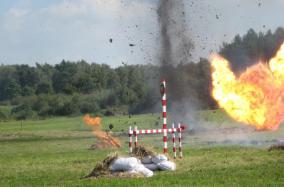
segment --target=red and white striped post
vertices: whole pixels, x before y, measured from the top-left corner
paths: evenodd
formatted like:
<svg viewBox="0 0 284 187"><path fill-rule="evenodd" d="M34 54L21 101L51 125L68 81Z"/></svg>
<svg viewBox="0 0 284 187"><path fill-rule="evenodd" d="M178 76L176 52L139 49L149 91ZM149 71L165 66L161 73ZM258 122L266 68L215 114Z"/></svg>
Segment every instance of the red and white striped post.
<svg viewBox="0 0 284 187"><path fill-rule="evenodd" d="M166 81L164 80L162 80L161 84L160 93L161 91L162 101L162 109L163 125L163 129L167 129L167 113L166 108L167 104L166 95ZM167 147L167 132L168 131L164 130L163 135L163 139L164 145L163 152L166 153L167 153L168 148Z"/></svg>
<svg viewBox="0 0 284 187"><path fill-rule="evenodd" d="M138 140L137 131L137 127L136 125L134 129L134 133L135 139L134 146L137 147Z"/></svg>
<svg viewBox="0 0 284 187"><path fill-rule="evenodd" d="M178 123L178 132L179 138L178 136L179 144L179 157L182 158L183 157L182 152L182 144L181 139L182 137L181 132L182 130L181 125L182 124Z"/></svg>
<svg viewBox="0 0 284 187"><path fill-rule="evenodd" d="M172 124L172 128L167 128L167 113L166 108L167 104L166 95L166 81L162 79L160 90L162 98L162 110L163 124L163 128L161 129L151 129L143 130L145 129L139 130L138 130L136 125L133 131L130 125L129 130L129 149L130 155L132 152L132 145L133 143L132 136L134 136L134 146L137 147L138 143L138 135L145 134L163 134L163 141L164 145L163 149L164 153L168 153L167 134L170 133L172 134L173 149L174 157L175 159L177 156L176 141L176 137L175 133L178 133L179 149L178 147L179 153L179 157L182 158L182 136L181 134L184 129L184 125L182 128L180 123L179 122L177 129L174 124Z"/></svg>
<svg viewBox="0 0 284 187"><path fill-rule="evenodd" d="M129 126L129 152L132 153L132 136L133 132L131 126Z"/></svg>
<svg viewBox="0 0 284 187"><path fill-rule="evenodd" d="M175 131L174 133L175 126L173 122L172 127L172 138L173 146L174 160L176 157L176 149L175 136Z"/></svg>

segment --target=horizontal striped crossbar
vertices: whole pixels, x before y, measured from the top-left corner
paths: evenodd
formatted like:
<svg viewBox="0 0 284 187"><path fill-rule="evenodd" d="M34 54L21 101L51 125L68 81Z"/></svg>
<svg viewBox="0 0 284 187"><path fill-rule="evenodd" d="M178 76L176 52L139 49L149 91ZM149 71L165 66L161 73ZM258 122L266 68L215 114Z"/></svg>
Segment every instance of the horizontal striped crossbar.
<svg viewBox="0 0 284 187"><path fill-rule="evenodd" d="M171 128L167 129L155 129L139 130L136 131L134 130L129 131L129 135L135 134L139 135L137 134L158 134L166 132L169 133L176 132L180 132L184 129L182 128Z"/></svg>

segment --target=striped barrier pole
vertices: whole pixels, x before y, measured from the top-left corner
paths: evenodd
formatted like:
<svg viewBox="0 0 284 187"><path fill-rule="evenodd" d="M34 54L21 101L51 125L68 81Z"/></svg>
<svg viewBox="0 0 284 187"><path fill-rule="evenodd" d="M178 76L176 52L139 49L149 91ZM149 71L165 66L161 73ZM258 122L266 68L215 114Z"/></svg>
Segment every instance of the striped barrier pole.
<svg viewBox="0 0 284 187"><path fill-rule="evenodd" d="M175 136L175 130L174 132L175 126L173 122L172 127L172 137L173 147L174 159L176 159L176 149Z"/></svg>
<svg viewBox="0 0 284 187"><path fill-rule="evenodd" d="M167 107L166 92L166 81L164 80L162 80L160 91L162 96L162 108L163 124L163 129L167 129L167 112L166 105ZM167 153L168 148L167 147L167 131L164 131L163 134L163 139L164 145L163 152L166 153Z"/></svg>
<svg viewBox="0 0 284 187"><path fill-rule="evenodd" d="M178 147L179 153L179 157L181 158L183 157L182 152L182 136L181 134L184 129L179 123L177 128L176 129L174 124L172 124L172 128L166 129L151 129L143 130L145 129L139 130L138 131L137 126L135 126L134 130L131 129L131 125L129 128L129 133L128 131L129 137L129 152L132 153L132 147L133 143L132 136L136 137L135 138L134 146L137 147L138 143L138 135L149 134L163 134L164 132L171 133L172 135L173 148L174 158L178 157L177 156L176 140L176 136L175 133L178 133L179 149Z"/></svg>
<svg viewBox="0 0 284 187"><path fill-rule="evenodd" d="M160 134L165 132L170 133L175 132L179 132L179 129L177 128L171 128L169 129L152 129L142 130L138 130L137 129L136 134ZM133 133L134 135L134 132Z"/></svg>
<svg viewBox="0 0 284 187"><path fill-rule="evenodd" d="M129 126L129 153L132 153L132 134L133 134L131 126Z"/></svg>
<svg viewBox="0 0 284 187"><path fill-rule="evenodd" d="M137 147L138 140L137 131L137 126L135 126L134 133L135 139L134 146Z"/></svg>
<svg viewBox="0 0 284 187"><path fill-rule="evenodd" d="M182 131L180 123L178 123L178 132L179 138L178 136L179 144L179 157L182 158L183 157L182 152L182 146L181 137L182 139L181 131Z"/></svg>

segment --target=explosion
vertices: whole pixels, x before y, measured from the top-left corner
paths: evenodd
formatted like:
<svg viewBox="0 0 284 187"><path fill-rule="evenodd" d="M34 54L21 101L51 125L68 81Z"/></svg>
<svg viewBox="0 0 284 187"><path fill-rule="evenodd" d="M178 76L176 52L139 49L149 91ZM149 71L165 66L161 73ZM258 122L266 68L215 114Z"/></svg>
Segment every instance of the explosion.
<svg viewBox="0 0 284 187"><path fill-rule="evenodd" d="M101 130L101 119L102 118L98 117L93 118L89 116L91 115L86 114L83 118L84 123L93 127L93 134L100 140L102 144L109 145L115 147L121 147L120 141L117 139L113 137L108 133L104 131Z"/></svg>
<svg viewBox="0 0 284 187"><path fill-rule="evenodd" d="M219 106L225 110L231 117L237 121L253 126L258 130L276 130L281 122L284 118L284 41L281 47L275 56L267 63L258 62L259 63L248 68L237 78L230 68L229 63L226 59L216 54L213 55L211 61L212 75L212 84L213 88L212 93L213 97L217 101Z"/></svg>

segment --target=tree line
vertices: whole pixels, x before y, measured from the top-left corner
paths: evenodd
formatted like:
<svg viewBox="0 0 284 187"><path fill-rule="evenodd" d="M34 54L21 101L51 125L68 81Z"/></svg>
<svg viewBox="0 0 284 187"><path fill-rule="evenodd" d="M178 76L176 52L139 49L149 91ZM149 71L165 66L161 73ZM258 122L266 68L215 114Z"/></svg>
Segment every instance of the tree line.
<svg viewBox="0 0 284 187"><path fill-rule="evenodd" d="M22 65L0 65L0 106L6 105L12 108L8 113L0 107L0 118L5 119L11 117L19 119L56 116L75 115L89 113L105 115L125 114L129 114L151 112L160 112L160 99L159 87L162 67L158 65L147 64L145 65L124 65L116 68L112 68L105 64L88 63L83 60L74 62L63 60L57 65L43 64L36 63L36 66ZM211 87L210 64L207 59L200 59L199 62L181 63L175 67L170 65L166 68L171 72L170 77L165 77L168 79L174 78L182 84L172 86L169 80L169 100L182 103L186 100L193 103L197 103L197 109L208 109L215 108L216 104L211 96ZM251 29L243 36L236 36L231 43L224 43L220 49L220 53L230 60L233 69L237 72L243 71L247 67L261 60L266 61L273 56L284 39L284 28L278 28L275 32L257 33ZM169 101L169 108L174 104Z"/></svg>
<svg viewBox="0 0 284 187"><path fill-rule="evenodd" d="M262 62L268 62L270 58L274 56L284 40L284 28L280 27L273 32L269 30L265 33L261 32L257 33L253 29L249 29L247 33L244 36L236 35L231 43L223 43L223 44L220 50L220 54L227 58L231 63L232 69L237 73L241 72L250 66L261 61Z"/></svg>

